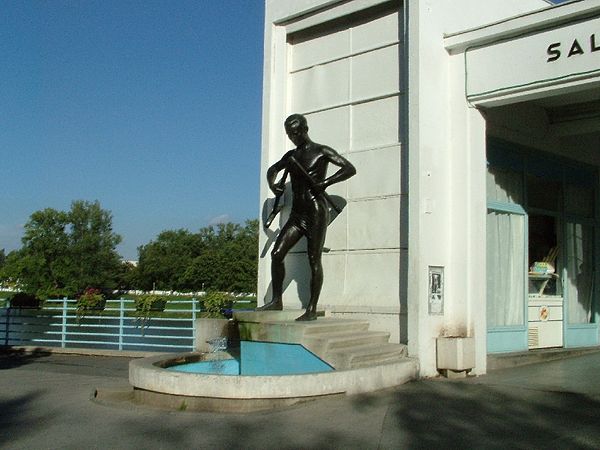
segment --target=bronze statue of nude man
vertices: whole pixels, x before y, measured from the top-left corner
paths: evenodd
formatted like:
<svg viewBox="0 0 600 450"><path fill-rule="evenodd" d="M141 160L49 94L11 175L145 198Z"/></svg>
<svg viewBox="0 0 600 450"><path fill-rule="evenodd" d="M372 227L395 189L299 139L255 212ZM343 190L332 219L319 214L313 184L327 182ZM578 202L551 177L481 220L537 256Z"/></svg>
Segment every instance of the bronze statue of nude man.
<svg viewBox="0 0 600 450"><path fill-rule="evenodd" d="M315 320L317 316L317 305L323 282L323 271L321 259L329 218L329 207L330 199L324 190L329 186L347 179L355 175L356 169L351 163L328 146L312 142L308 135L308 126L306 118L299 114L293 114L287 118L284 125L288 138L296 145L295 149L288 152L276 163L267 170L267 179L270 189L279 197L285 189L285 176L277 184L276 179L279 172L283 170L290 174L293 197L291 214L278 236L271 253L272 259L271 275L273 296L271 301L257 310L283 310L282 298L285 273L284 258L292 247L304 236L306 237L308 258L311 271L310 298L305 313L295 320L302 321ZM329 162L340 168L332 176L326 177Z"/></svg>

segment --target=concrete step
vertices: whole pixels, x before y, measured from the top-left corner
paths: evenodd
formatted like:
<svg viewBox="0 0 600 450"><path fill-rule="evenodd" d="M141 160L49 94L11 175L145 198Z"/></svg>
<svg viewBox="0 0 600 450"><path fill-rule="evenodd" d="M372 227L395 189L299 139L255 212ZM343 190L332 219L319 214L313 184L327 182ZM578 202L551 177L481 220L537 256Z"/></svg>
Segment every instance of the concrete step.
<svg viewBox="0 0 600 450"><path fill-rule="evenodd" d="M330 333L355 333L367 331L369 328L369 321L334 319L320 319L320 320L309 322L304 326L304 335L306 337Z"/></svg>
<svg viewBox="0 0 600 450"><path fill-rule="evenodd" d="M240 334L240 339L267 342L290 343L301 344L307 349L337 369L348 369L358 367L367 367L401 361L406 355L406 345L388 344L390 333L378 331L369 331L369 322L365 320L354 320L325 317L319 317L316 321L298 322L292 319L299 315L299 311L267 311L265 312L249 312L235 313L233 318L237 321Z"/></svg>
<svg viewBox="0 0 600 450"><path fill-rule="evenodd" d="M253 313L253 315L237 316L240 339L270 342L302 343L306 336L331 332L358 332L368 330L369 325L368 321L349 320L330 318L320 318L315 321L301 322L282 320L273 320L274 316L263 313ZM268 320L257 320L266 318Z"/></svg>
<svg viewBox="0 0 600 450"><path fill-rule="evenodd" d="M388 364L395 364L400 363L406 361L412 361L413 359L406 356L398 357L383 358L377 361L357 361L352 363L350 369L356 369L372 367L376 366L380 366Z"/></svg>
<svg viewBox="0 0 600 450"><path fill-rule="evenodd" d="M233 311L233 319L240 322L252 322L256 323L265 322L278 322L293 321L298 317L303 314L304 310L296 309L287 309L289 310L275 311Z"/></svg>
<svg viewBox="0 0 600 450"><path fill-rule="evenodd" d="M305 335L303 342L306 348L319 355L324 355L328 352L361 346L375 344L383 344L388 342L390 333L386 332L368 331L359 330L359 331L345 331L333 331L317 333Z"/></svg>
<svg viewBox="0 0 600 450"><path fill-rule="evenodd" d="M371 344L363 345L341 349L336 351L328 352L325 359L331 365L338 370L370 366L399 361L407 356L407 345L399 344L383 343L385 344Z"/></svg>

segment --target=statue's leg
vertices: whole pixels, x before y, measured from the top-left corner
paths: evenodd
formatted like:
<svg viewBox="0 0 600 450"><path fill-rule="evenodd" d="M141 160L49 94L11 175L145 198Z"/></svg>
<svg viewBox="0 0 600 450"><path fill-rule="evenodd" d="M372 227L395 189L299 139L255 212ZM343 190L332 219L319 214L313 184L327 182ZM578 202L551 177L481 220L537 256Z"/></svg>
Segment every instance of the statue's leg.
<svg viewBox="0 0 600 450"><path fill-rule="evenodd" d="M271 254L272 262L271 260L272 292L272 300L261 307L257 308L258 311L273 310L283 310L282 298L283 290L283 284L285 276L285 270L284 259L289 251L298 241L302 236L302 232L288 221L281 231L276 241Z"/></svg>
<svg viewBox="0 0 600 450"><path fill-rule="evenodd" d="M324 245L326 234L328 219L327 210L323 211L319 209L315 213L315 218L313 221L311 230L307 235L307 252L311 271L310 294L310 299L306 309L305 313L295 320L299 321L317 320L317 306L323 283L322 253Z"/></svg>
<svg viewBox="0 0 600 450"><path fill-rule="evenodd" d="M305 313L296 319L298 321L302 321L317 320L317 305L322 287L323 283L323 272L321 258L321 252L311 254L309 251L309 263L311 270L310 292L311 296L308 304Z"/></svg>

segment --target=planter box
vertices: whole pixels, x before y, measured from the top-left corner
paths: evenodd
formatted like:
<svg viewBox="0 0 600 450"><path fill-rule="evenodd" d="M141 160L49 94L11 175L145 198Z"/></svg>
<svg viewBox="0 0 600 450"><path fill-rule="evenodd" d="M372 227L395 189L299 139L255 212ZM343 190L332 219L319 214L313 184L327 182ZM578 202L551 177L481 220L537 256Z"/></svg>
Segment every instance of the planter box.
<svg viewBox="0 0 600 450"><path fill-rule="evenodd" d="M41 301L39 300L32 300L30 301L16 302L12 302L10 303L10 307L14 309L41 309Z"/></svg>
<svg viewBox="0 0 600 450"><path fill-rule="evenodd" d="M35 296L30 294L20 293L14 296L10 301L10 307L16 309L41 309L41 300Z"/></svg>
<svg viewBox="0 0 600 450"><path fill-rule="evenodd" d="M468 372L475 367L475 340L471 337L442 337L437 339L437 368L441 371Z"/></svg>

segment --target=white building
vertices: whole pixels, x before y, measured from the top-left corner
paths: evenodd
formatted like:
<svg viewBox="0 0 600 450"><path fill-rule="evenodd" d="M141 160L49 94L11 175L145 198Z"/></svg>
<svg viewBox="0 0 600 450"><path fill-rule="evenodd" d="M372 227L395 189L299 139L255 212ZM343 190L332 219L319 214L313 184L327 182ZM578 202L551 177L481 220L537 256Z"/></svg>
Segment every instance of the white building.
<svg viewBox="0 0 600 450"><path fill-rule="evenodd" d="M554 6L543 0L266 0L266 9L261 200L272 197L265 180L265 170L293 146L284 134L283 121L291 113L303 113L308 119L311 138L335 148L357 166L358 175L328 190L349 200L344 212L330 225L324 257L325 283L318 307L333 315L370 318L373 329L391 331L393 341L408 343L410 355L419 358L423 377L436 374L436 337L464 336L475 337L475 373L485 373L487 354L551 347L595 346L599 345L598 258L600 254L598 176L600 161L600 0L580 0ZM285 308L299 308L306 299L308 263L300 245L286 260L289 282L284 295ZM269 296L271 231L262 234L258 302Z"/></svg>

